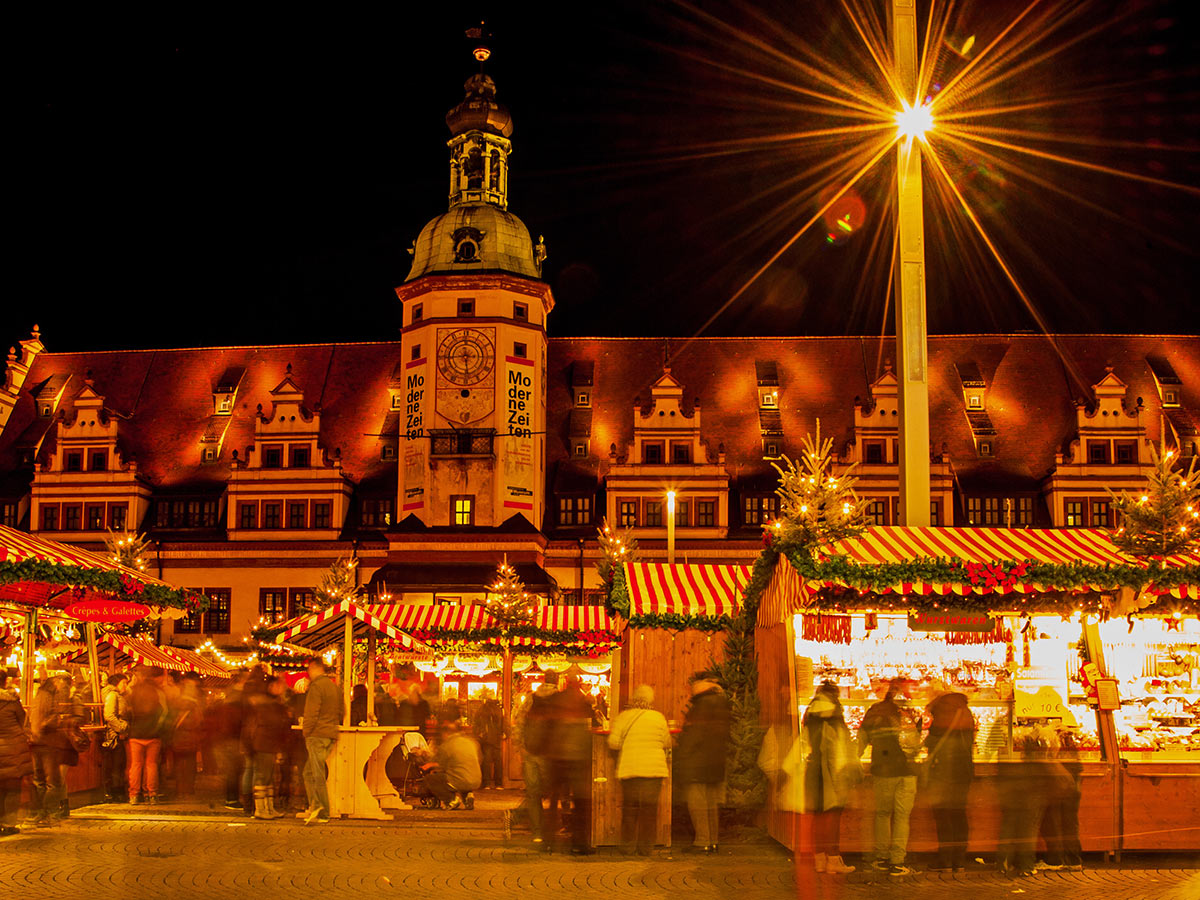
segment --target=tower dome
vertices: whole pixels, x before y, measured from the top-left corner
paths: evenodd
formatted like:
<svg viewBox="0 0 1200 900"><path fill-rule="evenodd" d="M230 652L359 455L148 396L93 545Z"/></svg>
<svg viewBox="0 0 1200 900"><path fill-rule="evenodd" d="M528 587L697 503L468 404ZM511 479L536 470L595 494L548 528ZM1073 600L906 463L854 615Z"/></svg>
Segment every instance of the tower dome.
<svg viewBox="0 0 1200 900"><path fill-rule="evenodd" d="M507 273L529 278L540 278L545 245L535 246L523 221L507 211L508 161L513 123L508 109L496 101L496 85L489 76L479 73L466 80L464 100L447 113L446 122L452 136L447 144L450 156L449 211L426 224L410 250L414 260L406 281L433 274Z"/></svg>

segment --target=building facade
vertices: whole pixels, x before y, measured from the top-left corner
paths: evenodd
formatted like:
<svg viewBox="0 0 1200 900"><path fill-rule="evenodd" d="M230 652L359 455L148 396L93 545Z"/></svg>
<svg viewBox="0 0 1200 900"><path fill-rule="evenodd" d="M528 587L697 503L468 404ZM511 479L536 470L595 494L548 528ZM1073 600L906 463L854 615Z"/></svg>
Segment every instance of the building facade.
<svg viewBox="0 0 1200 900"><path fill-rule="evenodd" d="M645 558L666 557L666 491L674 491L677 560L752 563L763 531L778 514L773 463L798 452L803 436L817 429L834 438L842 465L854 465L875 523L897 522L899 411L888 338L699 338L670 355L662 339L550 337L554 298L541 273L546 248L507 207L512 121L486 74L470 78L463 102L450 111L448 211L427 224L413 244L411 274L396 291L404 312L400 339L366 343L49 353L37 328L9 352L0 394L0 523L95 548L109 531L142 531L152 540L151 570L174 584L201 589L214 600L205 614L165 624L164 640L236 646L259 619L281 620L313 603L313 587L334 561L353 558L372 595L421 604L481 601L501 556L514 561L527 585L561 604L598 601L596 529L602 521L636 530ZM1187 458L1198 452L1200 338L1135 335L961 335L929 340L932 521L940 525L1102 527L1114 524L1107 491L1139 487L1150 464L1150 445L1164 440Z"/></svg>

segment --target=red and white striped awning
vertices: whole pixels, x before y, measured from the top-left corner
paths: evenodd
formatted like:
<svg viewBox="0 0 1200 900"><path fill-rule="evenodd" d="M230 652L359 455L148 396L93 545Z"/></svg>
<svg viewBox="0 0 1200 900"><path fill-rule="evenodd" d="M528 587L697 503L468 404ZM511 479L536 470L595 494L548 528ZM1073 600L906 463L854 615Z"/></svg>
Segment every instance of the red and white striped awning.
<svg viewBox="0 0 1200 900"><path fill-rule="evenodd" d="M372 611L373 607L358 605L346 599L300 620L279 635L277 640L316 650L335 644L344 639L345 617L350 616L353 631L356 637L366 634L367 630L372 628L407 648L417 650L428 649L404 630L383 620Z"/></svg>
<svg viewBox="0 0 1200 900"><path fill-rule="evenodd" d="M133 663L159 667L180 672L196 670L191 664L159 647L150 641L145 639L105 634L99 638L99 643L107 643Z"/></svg>
<svg viewBox="0 0 1200 900"><path fill-rule="evenodd" d="M435 606L411 604L368 605L368 610L382 621L396 628L422 634L443 631L463 632L480 631L498 628L500 624L481 606ZM617 632L616 621L601 606L540 606L531 625L537 629L579 633ZM514 637L513 645L532 646L545 645L548 641L531 637Z"/></svg>
<svg viewBox="0 0 1200 900"><path fill-rule="evenodd" d="M751 566L742 565L678 564L635 562L625 564L625 575L630 595L630 617L664 613L713 617L739 614L742 603L742 594L751 576Z"/></svg>
<svg viewBox="0 0 1200 900"><path fill-rule="evenodd" d="M229 669L213 661L207 659L188 647L164 646L159 648L169 655L178 659L187 665L190 671L194 671L202 675L217 678L229 678L231 673Z"/></svg>

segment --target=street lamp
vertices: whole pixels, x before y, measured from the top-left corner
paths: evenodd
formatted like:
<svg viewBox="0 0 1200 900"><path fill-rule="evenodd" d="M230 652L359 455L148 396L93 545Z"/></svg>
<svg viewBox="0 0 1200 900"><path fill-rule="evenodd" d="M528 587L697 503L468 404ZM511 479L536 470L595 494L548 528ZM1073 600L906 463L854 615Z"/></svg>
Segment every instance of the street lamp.
<svg viewBox="0 0 1200 900"><path fill-rule="evenodd" d="M925 278L925 258L923 242L923 198L921 168L921 149L925 135L934 125L931 109L918 98L917 39L917 16L914 0L892 0L891 35L896 84L902 108L894 114L899 132L897 180L896 326L898 395L900 420L899 471L901 525L928 526L930 522L929 428ZM911 106L905 98L914 98Z"/></svg>
<svg viewBox="0 0 1200 900"><path fill-rule="evenodd" d="M674 564L675 560L675 492L671 490L666 491L667 507L667 558L669 564Z"/></svg>

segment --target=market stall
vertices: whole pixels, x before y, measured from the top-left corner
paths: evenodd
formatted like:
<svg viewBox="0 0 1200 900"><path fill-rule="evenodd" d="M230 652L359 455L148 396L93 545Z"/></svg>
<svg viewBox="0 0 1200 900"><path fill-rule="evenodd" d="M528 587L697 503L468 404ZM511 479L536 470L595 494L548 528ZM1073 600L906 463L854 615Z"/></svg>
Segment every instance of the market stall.
<svg viewBox="0 0 1200 900"><path fill-rule="evenodd" d="M1157 616L1165 614L1187 635L1181 620L1194 616L1194 606L1181 610L1171 599L1181 591L1174 579L1193 576L1187 559L1168 559L1154 573L1117 551L1102 531L876 527L809 553L780 553L765 589L746 602L757 604L757 646L764 719L776 746L789 747L816 684L827 679L838 683L852 731L892 677L903 676L914 684L912 705L922 708L941 689L966 693L978 727L975 748L977 780L972 790L971 842L978 849L995 847L999 814L996 789L1027 742L1045 740L1047 731L1068 730L1081 749L1083 788L1080 817L1084 849L1118 852L1131 845L1130 778L1121 763L1110 698L1098 699L1094 682L1110 673L1103 635L1143 625L1162 637ZM1200 802L1190 765L1164 759L1158 773L1158 802L1193 811ZM1147 595L1137 614L1151 621L1104 620L1117 610L1120 586L1140 583ZM1184 705L1195 701L1164 696L1160 719L1146 719L1162 732L1183 722ZM925 851L933 846L932 824L918 799L909 847ZM848 811L841 832L847 850L869 846L866 821ZM1200 846L1193 821L1192 829L1154 837L1137 846ZM774 808L769 817L771 834L790 845L793 838L790 818ZM1163 691L1182 690L1185 664L1173 659ZM854 806L859 813L873 808L864 788ZM1191 736L1165 751L1178 758ZM1137 676L1146 685L1144 666L1139 658Z"/></svg>

